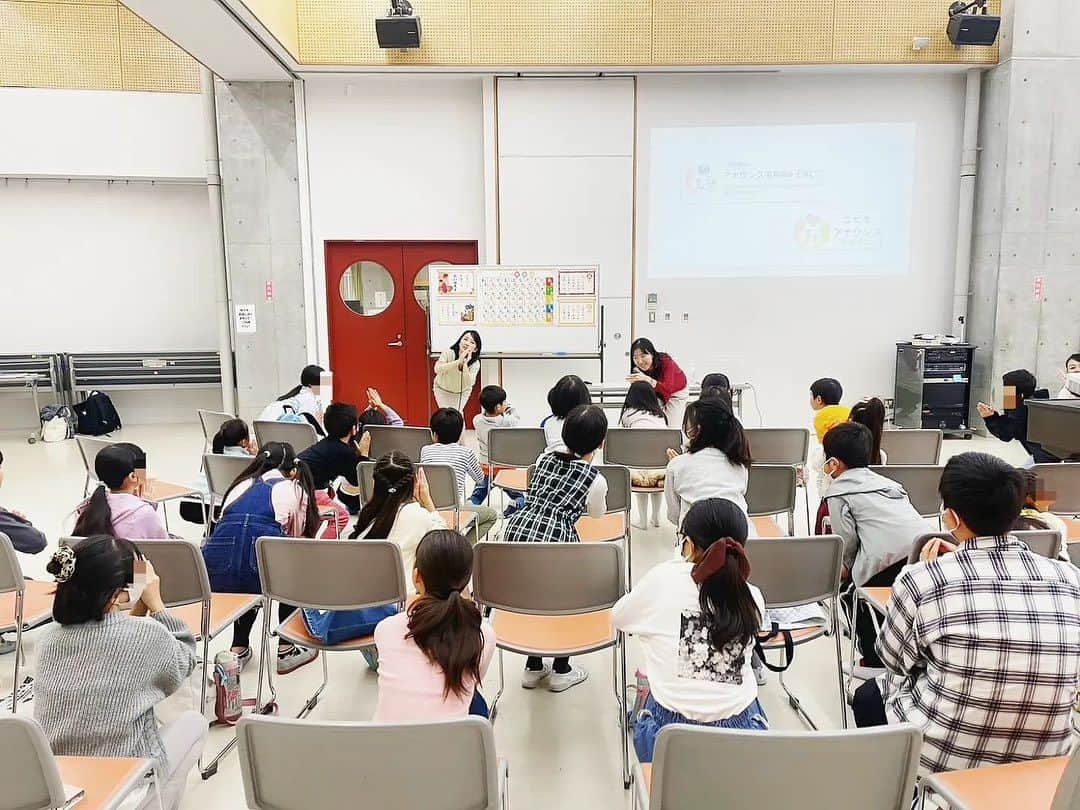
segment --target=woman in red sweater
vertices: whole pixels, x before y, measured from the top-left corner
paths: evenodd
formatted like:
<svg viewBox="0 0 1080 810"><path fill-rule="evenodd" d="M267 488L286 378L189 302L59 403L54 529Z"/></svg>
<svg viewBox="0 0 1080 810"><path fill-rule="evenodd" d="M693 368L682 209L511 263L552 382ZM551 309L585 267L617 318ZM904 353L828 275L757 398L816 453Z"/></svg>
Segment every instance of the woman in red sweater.
<svg viewBox="0 0 1080 810"><path fill-rule="evenodd" d="M689 389L686 375L670 355L657 350L653 343L647 338L638 338L631 344L632 372L627 379L630 383L644 381L652 385L663 406L668 425L672 428L681 428L684 414L689 398Z"/></svg>

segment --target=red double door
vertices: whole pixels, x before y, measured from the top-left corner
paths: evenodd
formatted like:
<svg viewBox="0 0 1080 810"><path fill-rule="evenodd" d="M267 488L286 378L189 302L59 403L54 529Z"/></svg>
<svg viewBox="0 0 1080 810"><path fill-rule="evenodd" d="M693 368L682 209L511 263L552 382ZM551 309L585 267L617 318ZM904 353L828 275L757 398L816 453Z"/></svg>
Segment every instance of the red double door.
<svg viewBox="0 0 1080 810"><path fill-rule="evenodd" d="M434 406L432 397L433 361L428 356L428 266L432 264L477 264L477 242L354 242L332 241L325 243L325 255L330 363L334 376L334 400L355 403L362 411L366 404L366 388L377 388L385 402L397 411L409 425L426 426ZM476 389L464 410L468 426L478 409ZM435 353L448 347L431 347Z"/></svg>

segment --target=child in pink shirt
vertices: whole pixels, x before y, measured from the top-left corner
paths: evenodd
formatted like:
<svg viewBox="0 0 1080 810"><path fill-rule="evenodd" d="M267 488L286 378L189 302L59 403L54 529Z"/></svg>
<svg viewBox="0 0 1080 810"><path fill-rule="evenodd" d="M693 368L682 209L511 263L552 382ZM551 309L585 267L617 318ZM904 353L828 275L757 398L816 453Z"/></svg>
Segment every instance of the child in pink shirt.
<svg viewBox="0 0 1080 810"><path fill-rule="evenodd" d="M488 717L487 704L477 689L493 657L496 639L490 623L482 619L480 609L465 592L471 576L473 556L472 547L462 535L453 530L438 530L427 533L417 548L413 578L419 598L404 612L382 620L376 627L374 635L379 655L379 696L373 721L384 723L427 722L464 717L470 714Z"/></svg>
<svg viewBox="0 0 1080 810"><path fill-rule="evenodd" d="M139 447L129 443L118 443L102 449L95 458L95 474L101 483L91 496L76 508L77 520L72 534L82 537L103 534L126 539L162 539L170 537L155 504L140 497L145 483L146 455Z"/></svg>

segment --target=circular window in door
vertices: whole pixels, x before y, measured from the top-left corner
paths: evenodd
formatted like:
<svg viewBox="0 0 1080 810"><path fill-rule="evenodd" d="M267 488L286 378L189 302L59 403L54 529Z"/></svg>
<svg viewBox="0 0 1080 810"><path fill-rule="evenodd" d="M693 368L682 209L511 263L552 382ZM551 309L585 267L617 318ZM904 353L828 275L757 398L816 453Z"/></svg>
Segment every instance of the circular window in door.
<svg viewBox="0 0 1080 810"><path fill-rule="evenodd" d="M385 267L375 261L363 260L352 264L345 271L340 280L339 290L343 303L352 311L363 316L377 316L389 307L394 298L395 290L393 278Z"/></svg>
<svg viewBox="0 0 1080 810"><path fill-rule="evenodd" d="M429 268L435 266L444 266L449 264L439 260L426 265L419 270L414 279L413 286L414 297L421 308L426 312L429 308L430 295L429 286Z"/></svg>

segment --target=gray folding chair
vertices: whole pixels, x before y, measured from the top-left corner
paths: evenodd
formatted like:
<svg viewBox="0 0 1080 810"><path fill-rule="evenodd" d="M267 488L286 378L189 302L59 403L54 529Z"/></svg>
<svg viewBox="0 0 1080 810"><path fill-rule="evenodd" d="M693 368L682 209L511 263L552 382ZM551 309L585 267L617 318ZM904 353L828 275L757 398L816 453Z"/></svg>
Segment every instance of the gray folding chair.
<svg viewBox="0 0 1080 810"><path fill-rule="evenodd" d="M794 518L794 512L796 504L796 468L792 466L761 464L753 463L749 472L746 498L749 517L770 516L783 513L787 516L790 537L795 535Z"/></svg>
<svg viewBox="0 0 1080 810"><path fill-rule="evenodd" d="M28 628L25 623L26 593L27 583L23 575L10 538L5 533L0 533L0 595L13 594L14 606L9 625L6 616L0 619L4 626L0 630L7 631L13 630L16 634L15 649L12 655L14 660L12 704L12 714L17 711L20 685L19 672L22 659L22 632Z"/></svg>
<svg viewBox="0 0 1080 810"><path fill-rule="evenodd" d="M208 534L215 514L216 505L223 504L225 495L231 486L252 463L256 459L245 456L230 456L208 453L203 455L203 467L207 482L209 492L208 503L204 504L204 512L206 516L206 529Z"/></svg>
<svg viewBox="0 0 1080 810"><path fill-rule="evenodd" d="M506 468L517 470L529 468L546 449L546 437L543 428L517 427L513 428L493 428L488 434L488 450L486 462L490 485L488 491L487 502L489 506L493 489L519 489L506 481Z"/></svg>
<svg viewBox="0 0 1080 810"><path fill-rule="evenodd" d="M611 648L621 741L624 789L630 785L626 695L625 637L611 623L611 609L626 590L621 550L616 544L542 543L501 543L484 541L476 544L473 574L473 596L480 605L495 609L491 617L499 651L499 690L491 704L490 715L494 723L505 685L503 650L538 657L575 656Z"/></svg>
<svg viewBox="0 0 1080 810"><path fill-rule="evenodd" d="M1080 463L1062 463L1058 464L1037 464L1031 469L1037 475L1039 491L1038 500L1047 502L1046 510L1052 513L1065 516L1080 515Z"/></svg>
<svg viewBox="0 0 1080 810"><path fill-rule="evenodd" d="M204 454L210 452L213 438L224 423L235 418L235 415L223 412L203 409L197 409L197 413L200 421L204 437Z"/></svg>
<svg viewBox="0 0 1080 810"><path fill-rule="evenodd" d="M665 469L669 461L667 453L669 449L681 452L682 446L682 432L676 429L656 428L642 429L608 428L604 448L604 463L619 465L635 469L650 470ZM653 492L654 488L633 487L633 492Z"/></svg>
<svg viewBox="0 0 1080 810"><path fill-rule="evenodd" d="M764 808L798 807L802 810L909 810L914 791L921 745L921 732L913 725L903 724L839 732L750 731L671 724L658 733L652 766L638 766L634 776L641 782L649 782L645 791L636 792L640 810L646 810L642 798L648 796L648 810L696 810L720 806L716 797L723 797L723 810L760 810Z"/></svg>
<svg viewBox="0 0 1080 810"><path fill-rule="evenodd" d="M289 443L297 455L317 442L319 437L314 427L308 423L271 421L256 420L253 424L255 435L258 445L262 448L271 442Z"/></svg>
<svg viewBox="0 0 1080 810"><path fill-rule="evenodd" d="M420 453L422 448L433 443L431 432L428 428L418 427L398 427L379 425L369 425L364 427L364 431L371 435L371 444L368 456L373 459L378 459L396 450L402 452L412 461L417 464L420 460Z"/></svg>
<svg viewBox="0 0 1080 810"><path fill-rule="evenodd" d="M810 443L810 431L806 428L746 428L745 431L754 464L805 467L807 463ZM808 533L813 530L808 488L796 478L796 486L804 489ZM793 520L791 533L794 534Z"/></svg>
<svg viewBox="0 0 1080 810"><path fill-rule="evenodd" d="M308 810L338 810L346 807L423 808L427 810L503 810L509 806L506 795L507 769L497 758L492 726L483 719L474 717L442 722L390 725L362 722L320 722L264 717L243 717L237 725L246 805L253 810L301 808Z"/></svg>
<svg viewBox="0 0 1080 810"><path fill-rule="evenodd" d="M1025 543L1033 553L1052 559L1060 559L1059 554L1061 547L1062 539L1059 532L1055 530L1022 530L1013 532L1013 535Z"/></svg>
<svg viewBox="0 0 1080 810"><path fill-rule="evenodd" d="M881 448L886 453L888 465L939 465L943 438L943 431L935 429L897 429L882 431Z"/></svg>
<svg viewBox="0 0 1080 810"><path fill-rule="evenodd" d="M84 496L89 492L90 484L98 481L95 469L95 462L97 454L106 447L116 443L112 440L80 435L76 435L75 440L85 467Z"/></svg>
<svg viewBox="0 0 1080 810"><path fill-rule="evenodd" d="M813 626L789 631L792 649L831 633L835 643L837 679L842 722L845 729L848 725L847 708L842 667L842 658L838 628L838 607L840 574L843 556L843 541L838 535L819 535L814 537L753 539L747 541L746 550L751 566L751 580L762 592L768 608L787 608L827 601L827 625ZM784 672L779 672L779 682L788 697L790 705L810 727L816 730L817 726L785 683ZM763 650L769 651L786 649L786 638L775 637L762 643Z"/></svg>
<svg viewBox="0 0 1080 810"><path fill-rule="evenodd" d="M261 597L251 594L213 593L200 548L193 543L183 539L169 540L132 540L144 557L150 562L159 578L162 601L176 617L188 624L197 641L201 642L201 692L199 706L205 706L210 664L209 643L243 615L261 604ZM236 744L235 737L207 764L203 766L203 756L200 756L199 766L202 777L207 780L217 772L219 762ZM206 456L210 458L228 458L220 456Z"/></svg>
<svg viewBox="0 0 1080 810"><path fill-rule="evenodd" d="M270 637L270 608L275 601L303 608L326 610L355 610L395 604L404 609L407 596L403 561L399 547L395 543L383 540L350 541L344 540L315 540L275 537L260 537L256 542L256 553L263 598L263 628L257 707L263 707L262 697L263 675L265 671L273 702L277 700L269 659ZM304 717L315 708L328 680L326 653L332 651L356 651L374 648L374 637L370 635L329 645L317 640L308 633L300 610L296 610L273 631L279 638L296 645L319 650L322 666L322 683L306 702L297 717Z"/></svg>
<svg viewBox="0 0 1080 810"><path fill-rule="evenodd" d="M427 478L432 499L437 509L458 511L460 507L455 473L451 465L439 464L416 464L418 468L423 469ZM357 469L360 497L365 503L372 498L374 491L374 470L376 462L359 462Z"/></svg>
<svg viewBox="0 0 1080 810"><path fill-rule="evenodd" d="M932 795L938 797L937 806L945 805L956 810L993 810L997 808L1022 808L1032 810L1080 810L1080 746L1074 746L1072 754L1067 757L1021 761L1000 765L990 765L968 770L943 772L928 775L922 779L920 787L920 808L929 807L926 798ZM1049 806L1043 803L1053 792Z"/></svg>
<svg viewBox="0 0 1080 810"><path fill-rule="evenodd" d="M0 777L3 781L4 789L0 802L2 810L22 810L26 808L57 810L66 807L65 787L54 756L41 728L36 722L30 719L11 716L0 717L0 749L4 752L0 760Z"/></svg>
<svg viewBox="0 0 1080 810"><path fill-rule="evenodd" d="M912 505L921 516L940 520L941 501L939 488L943 467L930 465L891 465L885 466L871 466L871 470L900 484L905 490Z"/></svg>

